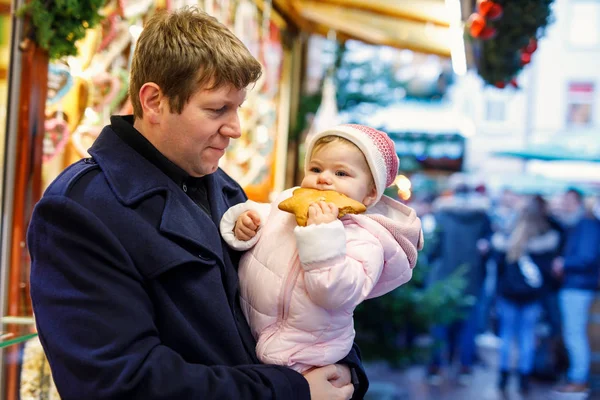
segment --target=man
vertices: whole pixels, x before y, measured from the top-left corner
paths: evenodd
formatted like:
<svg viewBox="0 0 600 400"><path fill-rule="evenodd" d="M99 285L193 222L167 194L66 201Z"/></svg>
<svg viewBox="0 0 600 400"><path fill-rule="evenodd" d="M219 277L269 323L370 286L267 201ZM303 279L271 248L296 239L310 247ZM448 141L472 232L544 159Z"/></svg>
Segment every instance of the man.
<svg viewBox="0 0 600 400"><path fill-rule="evenodd" d="M561 309L563 337L569 358L569 368L567 372L567 383L557 389L561 392L576 393L583 393L588 391L587 383L589 375L591 352L587 332L587 327L591 305L594 299L600 276L600 226L597 220L587 216L581 192L575 189L569 189L563 197L563 209L560 218L564 226L566 238L563 250L563 257L557 258L554 263L553 271L556 276L562 279L562 286L559 292L559 300Z"/></svg>
<svg viewBox="0 0 600 400"><path fill-rule="evenodd" d="M462 175L455 175L451 178L452 192L450 197L441 197L434 204L437 236L428 256L432 266L428 282L432 283L448 278L460 268L469 268L464 275L465 283L464 296L470 296L475 299L474 304L466 306L461 310L464 317L448 325L440 324L433 327L432 335L437 342L427 372L429 383L436 385L441 383L441 368L443 361L443 353L447 353L447 360L451 365L454 355L458 355L460 363L459 380L461 384L469 384L476 355L475 337L477 332L479 301L485 276L485 257L489 250L489 238L491 234L491 224L488 216L489 200L475 192Z"/></svg>
<svg viewBox="0 0 600 400"><path fill-rule="evenodd" d="M262 68L238 39L213 18L193 8L153 15L139 38L132 63L130 91L135 117L113 117L89 151L91 157L73 165L52 183L33 213L28 239L32 259L31 292L40 339L46 352L59 393L63 399L350 399L356 383L355 398L362 398L368 384L356 349L338 364L312 370L302 375L288 368L258 364L254 340L239 306L237 268L239 256L222 243L218 229L219 220L228 208L247 199L240 186L217 167L231 140L241 137L237 111L244 100L246 87L258 80Z"/></svg>

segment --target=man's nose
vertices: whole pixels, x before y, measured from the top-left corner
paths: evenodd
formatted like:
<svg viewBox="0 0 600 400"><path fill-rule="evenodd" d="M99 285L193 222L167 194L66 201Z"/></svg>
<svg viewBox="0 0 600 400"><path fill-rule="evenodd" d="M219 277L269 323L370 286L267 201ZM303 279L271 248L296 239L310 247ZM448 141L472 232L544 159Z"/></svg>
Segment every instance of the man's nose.
<svg viewBox="0 0 600 400"><path fill-rule="evenodd" d="M240 124L239 117L236 111L222 127L221 126L220 132L222 135L236 139L241 136L241 129Z"/></svg>

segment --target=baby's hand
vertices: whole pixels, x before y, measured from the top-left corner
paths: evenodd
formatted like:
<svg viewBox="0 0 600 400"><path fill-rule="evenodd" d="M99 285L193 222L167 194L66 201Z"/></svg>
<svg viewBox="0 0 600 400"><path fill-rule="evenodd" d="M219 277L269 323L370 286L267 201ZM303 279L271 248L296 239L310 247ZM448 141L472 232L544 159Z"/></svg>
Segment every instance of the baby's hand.
<svg viewBox="0 0 600 400"><path fill-rule="evenodd" d="M309 225L327 223L332 222L336 220L338 216L338 207L333 203L327 203L324 201L321 201L313 203L309 206L308 213L307 226Z"/></svg>
<svg viewBox="0 0 600 400"><path fill-rule="evenodd" d="M251 239L255 236L258 229L260 225L260 216L256 211L252 210L248 210L239 216L234 227L234 234L237 239L243 241L247 241Z"/></svg>

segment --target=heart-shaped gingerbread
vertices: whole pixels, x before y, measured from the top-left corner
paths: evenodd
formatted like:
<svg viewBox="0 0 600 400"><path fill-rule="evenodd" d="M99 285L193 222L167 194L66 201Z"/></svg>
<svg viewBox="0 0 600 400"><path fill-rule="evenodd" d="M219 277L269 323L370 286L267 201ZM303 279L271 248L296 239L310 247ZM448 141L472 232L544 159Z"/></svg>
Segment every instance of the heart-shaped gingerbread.
<svg viewBox="0 0 600 400"><path fill-rule="evenodd" d="M102 128L101 126L89 125L85 125L81 124L73 134L71 142L72 142L73 146L81 158L89 157L88 149L90 148L100 133Z"/></svg>
<svg viewBox="0 0 600 400"><path fill-rule="evenodd" d="M54 157L62 152L68 142L70 135L67 122L63 118L55 117L45 121L44 127L45 129L43 141L43 150L42 161L45 163L50 162Z"/></svg>
<svg viewBox="0 0 600 400"><path fill-rule="evenodd" d="M67 66L61 64L51 63L48 68L48 88L46 105L50 106L57 103L70 91L73 86L73 79Z"/></svg>
<svg viewBox="0 0 600 400"><path fill-rule="evenodd" d="M93 109L97 112L101 112L105 106L112 105L121 91L121 81L118 77L106 72L101 72L92 77L93 93L93 97L92 101Z"/></svg>
<svg viewBox="0 0 600 400"><path fill-rule="evenodd" d="M100 52L107 48L110 43L117 37L118 31L118 22L120 17L117 12L114 12L102 21L102 39L97 51Z"/></svg>

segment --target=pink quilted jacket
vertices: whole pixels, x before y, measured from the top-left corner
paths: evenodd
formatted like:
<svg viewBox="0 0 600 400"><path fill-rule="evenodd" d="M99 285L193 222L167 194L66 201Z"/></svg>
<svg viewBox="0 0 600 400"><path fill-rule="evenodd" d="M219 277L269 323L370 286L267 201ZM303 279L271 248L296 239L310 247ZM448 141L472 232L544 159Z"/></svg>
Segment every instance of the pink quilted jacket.
<svg viewBox="0 0 600 400"><path fill-rule="evenodd" d="M422 239L420 223L413 210L385 196L378 204L369 209L369 213L383 213L393 218L373 214L349 215L331 223L299 227L293 215L279 210L276 205L293 193L291 189L284 192L271 204L260 204L249 201L231 208L221 220L221 233L229 245L239 250L249 250L242 257L239 268L242 308L257 341L256 353L263 363L285 365L301 372L313 366L322 366L335 363L347 355L351 348L355 334L353 324L353 310L363 300L383 295L410 280ZM261 215L261 226L257 234L251 241L243 242L234 238L233 227L238 216L247 209L256 209Z"/></svg>

